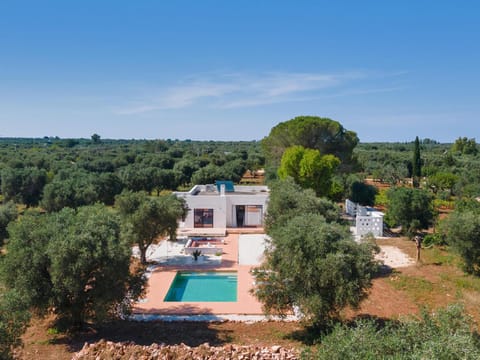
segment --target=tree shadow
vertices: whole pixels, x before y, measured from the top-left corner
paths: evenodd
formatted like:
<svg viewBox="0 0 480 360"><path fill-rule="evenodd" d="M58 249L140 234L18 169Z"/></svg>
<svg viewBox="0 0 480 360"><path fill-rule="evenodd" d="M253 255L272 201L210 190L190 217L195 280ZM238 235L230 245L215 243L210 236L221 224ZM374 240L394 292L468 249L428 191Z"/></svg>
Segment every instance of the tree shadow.
<svg viewBox="0 0 480 360"><path fill-rule="evenodd" d="M305 345L310 346L318 343L321 338L322 329L315 327L304 327L294 331L284 336L284 339L297 341Z"/></svg>
<svg viewBox="0 0 480 360"><path fill-rule="evenodd" d="M153 343L169 345L178 345L182 343L192 347L207 343L213 346L220 346L225 344L231 342L233 338L231 330L223 329L219 329L214 326L222 320L215 317L208 308L200 309L196 306L184 305L177 306L175 312L172 308L172 315L176 312L177 314L200 313L199 317L209 317L211 321L167 320L155 320L154 316L148 321L126 320L117 320L86 328L82 331L78 331L52 341L52 343L59 344L65 344L70 352L76 352L80 351L86 342L93 343L102 340L117 342L126 342L138 345L150 345ZM157 309L152 309L151 314L155 313Z"/></svg>
<svg viewBox="0 0 480 360"><path fill-rule="evenodd" d="M373 276L373 278L382 278L389 277L395 270L394 268L384 264L380 264L377 271Z"/></svg>
<svg viewBox="0 0 480 360"><path fill-rule="evenodd" d="M180 260L177 264L174 259L172 262L167 264L163 263L156 263L151 271L152 273L159 272L166 270L216 270L226 268L233 268L238 265L237 262L230 260L226 259L222 259L221 262L211 261L200 261L196 262L194 261L186 263Z"/></svg>
<svg viewBox="0 0 480 360"><path fill-rule="evenodd" d="M383 231L383 237L395 238L399 238L401 235L400 231L397 227L396 229L389 228L386 226L384 226Z"/></svg>
<svg viewBox="0 0 480 360"><path fill-rule="evenodd" d="M320 326L306 326L300 329L287 334L284 338L288 340L295 340L307 346L310 346L321 343L322 339L330 334L337 325L343 325L349 328L353 328L357 327L359 321L370 321L374 323L377 330L383 329L387 323L398 323L398 321L389 319L384 317L380 317L368 314L360 314L351 319L345 320L332 320L328 323Z"/></svg>
<svg viewBox="0 0 480 360"><path fill-rule="evenodd" d="M397 320L395 320L385 317L380 317L375 315L367 314L359 314L355 316L355 317L343 323L349 327L353 328L357 327L358 320L359 321L369 321L373 322L376 326L377 330L383 329L386 325L388 323L392 324L393 323L401 323Z"/></svg>

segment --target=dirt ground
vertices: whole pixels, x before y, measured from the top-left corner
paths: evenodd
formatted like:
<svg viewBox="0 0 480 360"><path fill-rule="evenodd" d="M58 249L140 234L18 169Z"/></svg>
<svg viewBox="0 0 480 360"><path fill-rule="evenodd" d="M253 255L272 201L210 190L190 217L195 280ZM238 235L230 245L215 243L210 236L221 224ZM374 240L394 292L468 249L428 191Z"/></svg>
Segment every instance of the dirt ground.
<svg viewBox="0 0 480 360"><path fill-rule="evenodd" d="M114 341L129 341L142 345L148 345L154 342L172 345L184 343L190 346L197 346L206 342L214 346L230 344L265 346L277 345L300 348L304 346L305 334L300 324L293 322L264 322L247 324L239 322L205 323L177 322L173 323L159 322L150 323L128 322L115 322L95 330L91 329L74 336L57 333L52 327L52 319L35 319L23 338L25 347L17 354L20 359L71 359L73 353L80 350L86 341L90 343L103 339ZM424 250L422 254L421 262L398 268L389 267L374 280L368 296L357 310L347 309L343 314L345 320L368 316L381 319L396 319L400 317L418 314L422 306L427 306L433 309L454 302L460 302L464 304L467 311L478 324L480 317L480 290L455 266L449 262L450 258L442 251ZM378 244L384 249L391 247L399 249L411 259L415 258L416 250L414 242L401 238L393 238L386 240L379 240ZM391 252L386 255L394 258ZM461 289L457 284L463 284Z"/></svg>
<svg viewBox="0 0 480 360"><path fill-rule="evenodd" d="M296 339L303 328L295 322L266 322L249 324L238 322L211 323L183 322L115 322L95 330L91 329L72 337L64 334L55 334L50 328L52 319L40 320L36 319L23 338L24 348L18 352L18 358L23 359L61 360L71 359L73 354L81 349L86 341L90 343L103 339L115 342L132 342L139 345L149 345L153 343L171 345L185 344L192 347L207 343L213 346L219 346L231 343L241 345L270 346L279 345L285 347L301 347L301 342Z"/></svg>

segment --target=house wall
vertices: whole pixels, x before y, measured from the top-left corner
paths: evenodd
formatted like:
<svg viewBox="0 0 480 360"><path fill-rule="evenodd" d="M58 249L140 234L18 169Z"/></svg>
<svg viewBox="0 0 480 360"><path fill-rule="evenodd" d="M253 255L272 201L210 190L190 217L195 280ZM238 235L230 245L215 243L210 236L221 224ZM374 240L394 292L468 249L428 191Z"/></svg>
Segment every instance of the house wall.
<svg viewBox="0 0 480 360"><path fill-rule="evenodd" d="M348 215L353 216L355 216L357 212L357 203L354 202L348 199L346 199L345 202L345 211Z"/></svg>
<svg viewBox="0 0 480 360"><path fill-rule="evenodd" d="M189 196L185 197L189 210L184 223L184 228L194 228L194 209L204 208L207 209L213 209L214 216L213 217L213 228L226 228L226 198L217 194L213 194L211 195Z"/></svg>
<svg viewBox="0 0 480 360"><path fill-rule="evenodd" d="M262 206L261 221L261 225L263 222L263 216L266 212L268 199L268 193L265 186L235 186L235 191L240 192L246 192L245 194L233 193L228 193L220 194L216 192L198 195L196 191L204 190L204 185L198 185L190 191L186 193L176 193L176 195L182 197L186 200L189 210L182 227L189 228L194 228L194 209L213 209L213 228L237 227L236 210L236 205L258 205ZM248 220L255 221L252 215ZM253 192L250 194L247 192Z"/></svg>
<svg viewBox="0 0 480 360"><path fill-rule="evenodd" d="M377 215L368 214L366 215L357 215L356 220L356 234L362 236L367 235L365 234L371 233L375 236L379 237L383 236L383 216Z"/></svg>
<svg viewBox="0 0 480 360"><path fill-rule="evenodd" d="M246 195L232 195L230 196L226 195L227 201L227 207L226 220L227 227L237 227L236 210L237 205L262 205L262 218L265 213L267 208L268 193L262 194L258 194ZM262 225L263 223L263 217L262 219Z"/></svg>

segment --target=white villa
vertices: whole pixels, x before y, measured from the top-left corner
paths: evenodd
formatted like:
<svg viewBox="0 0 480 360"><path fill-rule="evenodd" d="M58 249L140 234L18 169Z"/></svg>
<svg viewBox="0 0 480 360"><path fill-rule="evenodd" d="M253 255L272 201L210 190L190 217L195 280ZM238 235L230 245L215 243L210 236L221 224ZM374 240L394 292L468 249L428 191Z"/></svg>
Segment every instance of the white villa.
<svg viewBox="0 0 480 360"><path fill-rule="evenodd" d="M345 203L345 209L347 214L355 217L355 235L361 237L369 233L373 234L374 236L381 237L383 236L383 218L384 214L376 209L362 206L347 199Z"/></svg>
<svg viewBox="0 0 480 360"><path fill-rule="evenodd" d="M175 195L185 199L189 210L184 222L180 223L179 231L189 231L201 234L207 234L221 231L225 232L227 228L258 227L263 226L263 218L267 208L269 194L269 190L267 186L252 185L235 185L230 181L216 181L216 184L196 185L188 192L175 192Z"/></svg>

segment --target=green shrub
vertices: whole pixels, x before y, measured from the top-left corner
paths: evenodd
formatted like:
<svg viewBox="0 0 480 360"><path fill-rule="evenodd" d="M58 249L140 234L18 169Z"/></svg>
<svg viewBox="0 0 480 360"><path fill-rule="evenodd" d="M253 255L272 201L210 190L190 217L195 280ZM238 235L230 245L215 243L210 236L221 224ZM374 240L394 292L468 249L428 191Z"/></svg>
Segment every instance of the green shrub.
<svg viewBox="0 0 480 360"><path fill-rule="evenodd" d="M0 288L0 359L7 359L11 358L13 349L17 346L21 345L21 336L24 332L29 322L30 316L23 298L17 292L13 291L2 293L3 289Z"/></svg>
<svg viewBox="0 0 480 360"><path fill-rule="evenodd" d="M423 246L425 247L429 247L434 245L438 246L442 245L446 245L445 235L438 233L435 234L428 234L424 237L423 242Z"/></svg>
<svg viewBox="0 0 480 360"><path fill-rule="evenodd" d="M472 359L480 359L480 345L477 333L471 331L471 319L465 314L462 306L455 304L433 313L422 311L420 318L397 322L390 321L381 326L373 320L359 320L352 326L341 324L336 325L332 332L324 336L318 348L316 358L321 359L338 360L359 359Z"/></svg>
<svg viewBox="0 0 480 360"><path fill-rule="evenodd" d="M455 205L455 202L452 200L448 200L437 198L433 200L433 203L435 208L439 208L454 209Z"/></svg>
<svg viewBox="0 0 480 360"><path fill-rule="evenodd" d="M375 197L375 205L378 206L388 206L388 200L387 193L387 189L380 189L378 193Z"/></svg>

